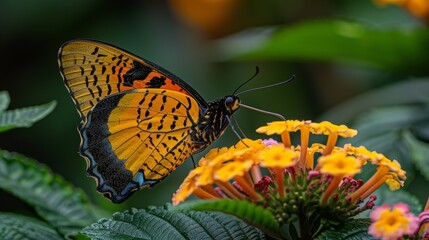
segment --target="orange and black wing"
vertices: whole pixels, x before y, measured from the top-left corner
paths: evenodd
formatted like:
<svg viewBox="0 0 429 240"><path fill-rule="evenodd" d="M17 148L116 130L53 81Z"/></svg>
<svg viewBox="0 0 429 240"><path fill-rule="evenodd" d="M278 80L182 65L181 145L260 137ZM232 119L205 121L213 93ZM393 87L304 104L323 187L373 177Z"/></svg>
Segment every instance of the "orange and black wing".
<svg viewBox="0 0 429 240"><path fill-rule="evenodd" d="M93 109L88 112L87 120L81 131L81 154L87 160L88 166L87 173L97 179L97 190L116 203L124 201L135 191L142 188L150 187L159 182L168 175L188 157L193 153L193 143L191 137L192 128L199 119L200 109L198 103L189 95L176 91L161 89L137 89L117 93L107 97L97 103Z"/></svg>
<svg viewBox="0 0 429 240"><path fill-rule="evenodd" d="M207 104L201 96L185 82L173 74L159 66L149 61L134 55L117 47L97 41L91 40L73 40L63 44L59 51L58 57L60 70L66 86L75 103L83 123L88 113L98 102L102 101L105 97L116 93L134 89L151 88L172 90L188 95L197 101L201 109L207 108Z"/></svg>

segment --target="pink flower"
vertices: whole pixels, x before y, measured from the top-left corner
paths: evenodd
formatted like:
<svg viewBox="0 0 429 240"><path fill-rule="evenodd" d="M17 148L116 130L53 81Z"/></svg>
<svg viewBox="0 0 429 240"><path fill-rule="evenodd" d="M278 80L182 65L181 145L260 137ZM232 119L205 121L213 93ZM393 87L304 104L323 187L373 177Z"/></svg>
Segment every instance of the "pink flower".
<svg viewBox="0 0 429 240"><path fill-rule="evenodd" d="M279 142L271 138L267 139L262 140L263 144L268 147L269 146L281 144Z"/></svg>
<svg viewBox="0 0 429 240"><path fill-rule="evenodd" d="M419 218L410 213L408 205L402 203L398 203L393 205L393 209L387 204L376 208L369 214L373 222L370 226L368 231L373 237L380 238L384 240L392 240L397 239L405 235L411 235L415 233L419 226Z"/></svg>

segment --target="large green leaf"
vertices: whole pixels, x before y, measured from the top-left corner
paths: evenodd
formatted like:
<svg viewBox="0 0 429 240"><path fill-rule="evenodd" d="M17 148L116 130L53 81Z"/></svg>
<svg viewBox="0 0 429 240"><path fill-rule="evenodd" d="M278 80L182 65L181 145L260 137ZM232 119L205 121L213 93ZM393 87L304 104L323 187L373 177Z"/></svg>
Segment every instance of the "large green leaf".
<svg viewBox="0 0 429 240"><path fill-rule="evenodd" d="M0 112L0 132L6 131L18 127L28 127L32 126L32 124L48 115L56 106L56 102L52 100L52 102L45 104L37 106L28 107ZM0 106L1 108L1 103Z"/></svg>
<svg viewBox="0 0 429 240"><path fill-rule="evenodd" d="M5 110L6 110L9 105L10 101L10 98L8 92L4 91L1 91L0 94L0 114Z"/></svg>
<svg viewBox="0 0 429 240"><path fill-rule="evenodd" d="M329 110L319 117L320 120L324 120L335 121L342 124L348 124L355 120L357 116L371 109L396 105L400 105L420 103L426 99L427 99L429 86L429 78L422 78L418 79L407 79L403 81L377 89L372 90L364 93L352 98Z"/></svg>
<svg viewBox="0 0 429 240"><path fill-rule="evenodd" d="M0 239L17 240L24 240L28 239L41 240L39 239L48 240L52 240L63 239L52 227L41 221L34 218L19 215L8 213L0 213Z"/></svg>
<svg viewBox="0 0 429 240"><path fill-rule="evenodd" d="M204 212L196 211L185 211L181 212L169 211L168 208L155 208L153 207L146 210L141 210L133 209L129 211L115 213L111 219L103 219L82 230L82 234L86 235L92 239L121 239L125 240L130 239L265 239L265 235L257 229L232 216L221 213Z"/></svg>
<svg viewBox="0 0 429 240"><path fill-rule="evenodd" d="M316 60L343 61L361 63L368 65L395 70L420 67L423 68L427 66L428 58L424 52L429 52L429 33L426 28L416 29L397 29L387 30L379 28L366 26L360 23L337 20L326 20L320 21L307 22L279 29L265 39L247 49L239 48L241 52L236 54L236 58L248 60L248 59L289 60ZM236 49L230 49L232 52Z"/></svg>
<svg viewBox="0 0 429 240"><path fill-rule="evenodd" d="M227 213L238 217L253 225L275 234L279 232L279 226L277 221L272 213L261 206L256 205L248 201L243 200L239 200L219 199L221 200L201 201L197 201L184 204L180 205L176 208L179 212L181 209L185 209L201 211L217 211Z"/></svg>
<svg viewBox="0 0 429 240"><path fill-rule="evenodd" d="M59 176L52 173L49 169L33 160L25 157L21 155L0 150L0 187L18 197L34 207L38 214L65 235L73 234L97 220L92 213L87 198L80 190L75 188L65 181Z"/></svg>
<svg viewBox="0 0 429 240"><path fill-rule="evenodd" d="M318 240L329 240L333 239L338 240L358 240L373 239L368 233L368 228L371 223L370 219L353 219L336 228L323 231L321 235L316 238Z"/></svg>
<svg viewBox="0 0 429 240"><path fill-rule="evenodd" d="M429 126L429 111L426 111L427 106L415 104L408 104L410 105L395 106L372 109L356 118L353 124L354 128L358 129L359 133L355 138L348 140L353 143L363 143L367 146L370 145L374 146L378 149L392 147L391 142L396 141L399 139L403 139L401 132L411 130L416 133L425 128L425 126ZM380 141L381 138L386 141ZM395 135L389 135L393 133Z"/></svg>

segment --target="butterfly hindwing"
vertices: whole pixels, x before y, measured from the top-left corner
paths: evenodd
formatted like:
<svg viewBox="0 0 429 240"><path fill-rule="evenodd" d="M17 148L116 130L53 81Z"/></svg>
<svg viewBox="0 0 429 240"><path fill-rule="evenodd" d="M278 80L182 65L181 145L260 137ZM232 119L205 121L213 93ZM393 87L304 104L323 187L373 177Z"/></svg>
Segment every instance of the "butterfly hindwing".
<svg viewBox="0 0 429 240"><path fill-rule="evenodd" d="M61 72L66 86L73 99L83 121L84 121L90 109L107 96L132 89L151 88L167 89L183 93L188 95L195 99L202 108L205 108L207 104L201 96L186 83L173 74L159 66L149 61L136 56L126 51L108 44L91 40L74 40L64 43L59 52L59 63Z"/></svg>
<svg viewBox="0 0 429 240"><path fill-rule="evenodd" d="M199 110L198 103L188 95L175 91L159 89L137 89L112 95L99 102L88 114L87 122L81 132L82 142L81 153L88 161L88 174L95 177L99 183L97 189L115 202L120 202L124 200L133 192L141 188L153 186L168 175L192 153L192 140L190 136L191 128L199 118Z"/></svg>

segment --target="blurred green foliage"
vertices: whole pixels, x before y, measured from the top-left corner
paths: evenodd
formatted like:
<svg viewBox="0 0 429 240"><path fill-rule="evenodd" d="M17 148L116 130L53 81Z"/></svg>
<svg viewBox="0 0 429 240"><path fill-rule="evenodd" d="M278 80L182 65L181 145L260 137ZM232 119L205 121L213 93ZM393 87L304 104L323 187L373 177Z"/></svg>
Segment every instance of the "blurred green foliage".
<svg viewBox="0 0 429 240"><path fill-rule="evenodd" d="M252 0L236 9L239 23L235 25L234 33L215 39L206 37L198 30L187 25L178 18L167 1L57 1L49 0L33 1L27 0L19 1L5 0L0 2L0 26L2 33L0 40L0 51L2 55L0 90L8 90L13 100L10 105L11 109L43 103L55 99L59 104L52 114L29 129L18 129L0 134L0 148L18 152L39 160L89 194L94 203L113 212L131 207L143 208L148 205L159 205L168 201L192 166L191 160L186 162L155 189L140 191L122 205L114 205L95 192L95 181L85 175L85 160L78 155L79 137L76 129L79 117L65 88L58 70L56 55L59 47L63 42L75 38L89 38L104 41L121 47L165 67L186 81L208 100L232 93L237 86L249 78L254 72L254 66L258 65L262 71L247 88L275 83L287 79L294 73L298 78L289 85L243 95L242 100L245 104L280 113L290 119L314 119L334 107L364 92L372 91L374 95L363 95L342 110L337 108L320 118L340 124L346 123L353 127L358 115L379 106L380 101L385 107L400 104L411 98L427 100L429 92L419 88L428 82L428 78L421 78L422 85L415 85L412 80L429 75L428 43L428 28L401 9L393 6L380 9L370 1L335 0L321 4L308 1L262 1ZM262 137L253 132L255 128L274 118L242 109L236 115L239 123L250 138ZM0 192L1 203L0 211L32 213L28 205L4 192ZM413 162L408 162L411 170L413 189L426 189L427 181L413 167ZM417 133L412 130L412 136L419 141L419 151L427 151L427 147L421 148L429 139L424 123ZM227 146L237 141L236 137L230 130L212 146ZM377 119L391 120L411 112L394 114L381 113ZM402 85L402 91L376 91L395 83ZM415 140L409 137L406 142L390 146L398 149ZM423 202L427 197L427 191L418 197ZM387 135L381 142L392 139ZM421 156L419 152L412 152L416 156ZM424 107L420 111L429 111Z"/></svg>
<svg viewBox="0 0 429 240"><path fill-rule="evenodd" d="M55 109L56 103L55 101L42 105L22 108L20 109L6 110L10 102L10 99L8 93L4 91L0 91L0 132L7 131L19 127L30 127L34 123L43 118Z"/></svg>

